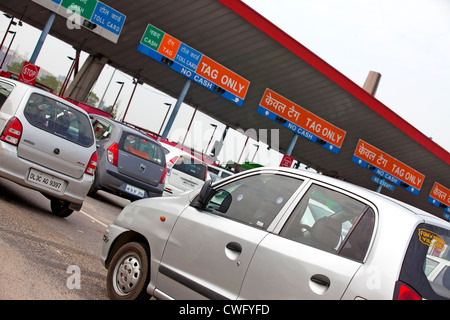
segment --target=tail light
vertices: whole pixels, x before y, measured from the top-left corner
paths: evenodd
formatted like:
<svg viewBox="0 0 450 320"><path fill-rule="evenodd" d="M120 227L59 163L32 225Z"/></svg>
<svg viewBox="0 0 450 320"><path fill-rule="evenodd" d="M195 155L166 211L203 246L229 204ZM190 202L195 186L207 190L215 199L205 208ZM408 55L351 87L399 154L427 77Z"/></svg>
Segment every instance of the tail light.
<svg viewBox="0 0 450 320"><path fill-rule="evenodd" d="M400 282L397 282L396 289L397 294L396 295L396 299L399 300L422 300L422 297L414 290L405 284Z"/></svg>
<svg viewBox="0 0 450 320"><path fill-rule="evenodd" d="M161 184L165 182L165 178L167 173L167 164L165 164L164 170L160 180L159 183Z"/></svg>
<svg viewBox="0 0 450 320"><path fill-rule="evenodd" d="M118 155L119 147L117 143L113 143L107 150L107 158L109 162L115 166L118 166Z"/></svg>
<svg viewBox="0 0 450 320"><path fill-rule="evenodd" d="M170 166L172 167L177 161L179 157L180 156L176 156L174 157L170 160L169 161Z"/></svg>
<svg viewBox="0 0 450 320"><path fill-rule="evenodd" d="M22 132L22 125L18 118L14 117L9 120L4 129L2 133L0 138L1 140L14 145L17 146L20 140L20 139Z"/></svg>
<svg viewBox="0 0 450 320"><path fill-rule="evenodd" d="M97 152L94 152L91 157L87 167L85 171L85 173L89 174L90 175L94 175L97 166L97 162L98 158Z"/></svg>

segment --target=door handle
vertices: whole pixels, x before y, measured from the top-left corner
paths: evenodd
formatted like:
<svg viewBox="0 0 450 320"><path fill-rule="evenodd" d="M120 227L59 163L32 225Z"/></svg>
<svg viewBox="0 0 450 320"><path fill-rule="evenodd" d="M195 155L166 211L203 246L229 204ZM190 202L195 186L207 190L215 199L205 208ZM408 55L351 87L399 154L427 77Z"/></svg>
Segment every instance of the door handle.
<svg viewBox="0 0 450 320"><path fill-rule="evenodd" d="M320 274L315 274L317 275L313 275L310 280L315 283L325 287L328 288L330 285L330 280L327 276Z"/></svg>
<svg viewBox="0 0 450 320"><path fill-rule="evenodd" d="M235 242L231 242L226 245L226 248L232 251L234 251L240 253L242 252L242 247L239 243Z"/></svg>

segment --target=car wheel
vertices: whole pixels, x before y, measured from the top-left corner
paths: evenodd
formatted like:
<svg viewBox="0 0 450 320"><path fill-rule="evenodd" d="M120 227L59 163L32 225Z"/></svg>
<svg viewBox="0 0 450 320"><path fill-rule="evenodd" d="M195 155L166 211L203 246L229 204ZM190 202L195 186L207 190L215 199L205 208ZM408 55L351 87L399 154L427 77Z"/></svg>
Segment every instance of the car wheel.
<svg viewBox="0 0 450 320"><path fill-rule="evenodd" d="M148 247L138 242L130 242L121 247L114 255L109 266L107 276L107 292L110 299L117 300L147 300L151 297L146 291L150 278Z"/></svg>
<svg viewBox="0 0 450 320"><path fill-rule="evenodd" d="M51 210L54 215L61 217L67 217L74 212L73 211L73 210L69 208L70 206L70 202L64 201L57 199L51 199L50 206L51 204Z"/></svg>

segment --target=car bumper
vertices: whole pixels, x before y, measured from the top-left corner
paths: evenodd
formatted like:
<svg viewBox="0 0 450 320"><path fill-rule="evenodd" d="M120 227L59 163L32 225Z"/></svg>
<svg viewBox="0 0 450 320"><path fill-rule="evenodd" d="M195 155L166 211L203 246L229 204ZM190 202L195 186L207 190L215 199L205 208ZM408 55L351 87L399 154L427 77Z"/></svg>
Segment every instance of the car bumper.
<svg viewBox="0 0 450 320"><path fill-rule="evenodd" d="M103 236L103 240L101 257L101 261L103 265L106 268L108 268L109 262L109 257L111 252L111 248L115 242L116 239L122 234L130 230L121 227L114 224L110 224L107 228Z"/></svg>
<svg viewBox="0 0 450 320"><path fill-rule="evenodd" d="M85 199L93 180L92 176L85 174L79 179L74 178L57 172L45 167L18 157L16 147L7 143L0 142L0 176L4 178L26 187L40 192L47 196L56 198L73 203L81 205ZM30 171L33 169L61 180L63 181L63 187L59 190L55 190L32 181L28 179Z"/></svg>
<svg viewBox="0 0 450 320"><path fill-rule="evenodd" d="M153 186L145 183L139 180L131 178L128 176L121 174L116 171L110 169L106 169L99 172L98 180L101 187L122 195L126 197L136 199L156 197L161 196L164 188L164 184L158 184L157 186ZM141 189L144 193L139 195L130 191L130 190L134 188ZM132 188L126 188L131 186Z"/></svg>

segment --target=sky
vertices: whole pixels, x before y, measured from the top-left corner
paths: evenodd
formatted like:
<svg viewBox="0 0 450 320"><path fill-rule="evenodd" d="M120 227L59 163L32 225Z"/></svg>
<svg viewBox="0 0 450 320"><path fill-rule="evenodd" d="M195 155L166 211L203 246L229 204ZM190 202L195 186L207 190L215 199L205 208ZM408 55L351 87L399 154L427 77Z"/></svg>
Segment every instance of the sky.
<svg viewBox="0 0 450 320"><path fill-rule="evenodd" d="M450 60L448 56L450 49L450 0L308 0L245 0L243 1L361 87L370 71L378 72L382 75L376 98L445 149L450 152ZM167 103L171 104L170 114L177 98L168 97L154 88L145 85L138 86L125 120L158 133L168 109ZM112 105L121 86L115 81L125 81L120 97L119 115L123 114L133 91L132 77L106 66L93 89L99 98L104 97L105 105ZM72 62L66 57L75 55L74 49L49 35L35 64L56 75L66 75ZM232 157L236 161L242 153L241 162L246 159L259 161L265 165L278 165L281 158L277 152L268 157L262 152L266 146L256 147L256 141L250 140L244 152L241 152L246 139L242 135L233 133L227 136L233 149L219 160L225 161ZM197 111L186 143L203 151L214 133L213 142L220 139L225 126ZM41 31L25 25L11 28L17 33L11 48L30 58ZM183 104L169 136L172 141L182 141L195 109ZM6 30L9 20L1 14L0 21L0 37ZM151 117L142 117L142 113L149 110L153 113ZM9 45L10 35L6 38L4 46ZM87 54L82 54L81 62L87 58ZM217 130L210 124L218 124Z"/></svg>

